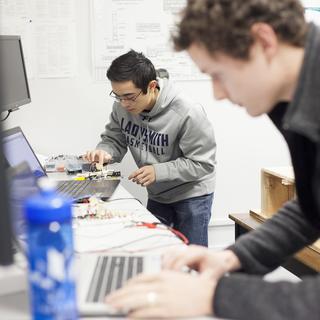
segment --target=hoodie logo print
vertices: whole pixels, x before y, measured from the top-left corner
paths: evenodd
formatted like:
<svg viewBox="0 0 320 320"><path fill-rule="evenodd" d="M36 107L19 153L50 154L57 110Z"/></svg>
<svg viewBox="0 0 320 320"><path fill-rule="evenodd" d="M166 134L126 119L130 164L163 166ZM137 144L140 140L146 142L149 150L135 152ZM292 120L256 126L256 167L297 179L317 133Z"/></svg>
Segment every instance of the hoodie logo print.
<svg viewBox="0 0 320 320"><path fill-rule="evenodd" d="M123 117L121 120L121 128L122 132L126 135L126 140L128 145L139 149L148 151L157 155L161 155L165 154L165 147L168 147L169 143L169 138L168 134L157 132L153 130L149 130L146 128L138 125L130 121L124 122L126 121Z"/></svg>

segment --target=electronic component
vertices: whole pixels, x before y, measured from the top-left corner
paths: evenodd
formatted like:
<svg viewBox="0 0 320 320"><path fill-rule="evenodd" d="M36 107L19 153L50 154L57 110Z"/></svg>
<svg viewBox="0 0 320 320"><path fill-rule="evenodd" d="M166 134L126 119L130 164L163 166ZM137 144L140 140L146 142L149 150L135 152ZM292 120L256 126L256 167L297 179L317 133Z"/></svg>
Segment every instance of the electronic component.
<svg viewBox="0 0 320 320"><path fill-rule="evenodd" d="M82 170L85 172L89 172L91 167L91 163L89 162L83 162L82 165Z"/></svg>
<svg viewBox="0 0 320 320"><path fill-rule="evenodd" d="M105 202L95 197L91 197L80 203L74 205L77 209L75 212L75 219L96 220L102 220L127 218L133 214L123 210L118 210L107 207L109 206Z"/></svg>
<svg viewBox="0 0 320 320"><path fill-rule="evenodd" d="M44 169L45 167L46 172L55 172L56 170L56 163L53 161L47 161L45 164Z"/></svg>
<svg viewBox="0 0 320 320"><path fill-rule="evenodd" d="M107 170L106 176L109 177L121 177L121 172L119 171L111 170Z"/></svg>
<svg viewBox="0 0 320 320"><path fill-rule="evenodd" d="M90 166L88 171L93 172L101 172L103 169L103 165L100 164L96 162L92 162L91 164L90 162Z"/></svg>
<svg viewBox="0 0 320 320"><path fill-rule="evenodd" d="M99 172L103 170L103 166L98 163L94 162L82 162L82 167L83 171L94 172Z"/></svg>
<svg viewBox="0 0 320 320"><path fill-rule="evenodd" d="M69 174L73 174L82 173L82 168L81 164L77 161L71 160L67 160L66 164L65 169L68 175Z"/></svg>
<svg viewBox="0 0 320 320"><path fill-rule="evenodd" d="M76 180L84 180L88 179L91 180L108 179L112 180L117 179L121 179L121 171L117 170L101 170L103 171L91 172L87 172L83 171L82 173L77 175Z"/></svg>
<svg viewBox="0 0 320 320"><path fill-rule="evenodd" d="M58 154L60 155L53 156L46 160L45 167L46 172L62 172L66 171L68 174L72 174L81 173L82 171L82 163L83 161L81 156Z"/></svg>
<svg viewBox="0 0 320 320"><path fill-rule="evenodd" d="M68 155L61 154L56 156L53 156L46 160L45 167L46 172L62 172L66 171L68 175L69 174L78 174L85 173L79 177L85 179L97 180L100 179L117 179L121 178L121 173L119 170L107 169L107 165L102 166L99 163L86 161L82 156Z"/></svg>

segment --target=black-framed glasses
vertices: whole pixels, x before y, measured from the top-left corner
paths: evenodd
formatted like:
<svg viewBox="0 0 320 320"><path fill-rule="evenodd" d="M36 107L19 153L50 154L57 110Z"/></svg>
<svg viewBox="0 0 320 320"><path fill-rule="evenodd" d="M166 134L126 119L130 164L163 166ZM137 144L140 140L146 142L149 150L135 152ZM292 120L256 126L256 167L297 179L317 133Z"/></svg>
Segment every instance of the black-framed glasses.
<svg viewBox="0 0 320 320"><path fill-rule="evenodd" d="M140 92L136 94L128 94L121 96L119 96L112 91L110 92L109 96L116 100L118 102L125 101L129 101L133 102L136 101L136 100L142 92L142 90L140 90Z"/></svg>

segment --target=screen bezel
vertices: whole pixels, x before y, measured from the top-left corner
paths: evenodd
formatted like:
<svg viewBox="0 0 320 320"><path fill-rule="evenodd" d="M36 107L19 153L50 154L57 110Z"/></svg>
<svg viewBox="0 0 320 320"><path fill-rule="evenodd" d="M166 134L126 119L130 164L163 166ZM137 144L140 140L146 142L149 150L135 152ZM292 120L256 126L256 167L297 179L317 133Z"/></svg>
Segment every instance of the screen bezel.
<svg viewBox="0 0 320 320"><path fill-rule="evenodd" d="M25 135L20 127L16 127L3 131L3 138L12 136L13 135L18 133L22 135L28 146L33 154L35 159L39 165L43 172L43 176L47 176L47 174L43 166L40 162L34 151ZM4 155L7 165L10 166L10 164L6 158L5 156L5 152L4 151Z"/></svg>
<svg viewBox="0 0 320 320"><path fill-rule="evenodd" d="M13 233L12 230L11 217L11 213L9 203L9 193L5 165L5 159L3 151L2 138L3 138L2 131L2 125L0 121L0 265L9 265L13 263L13 256L12 237Z"/></svg>
<svg viewBox="0 0 320 320"><path fill-rule="evenodd" d="M23 105L27 104L31 102L31 98L29 86L28 81L27 72L25 62L22 45L21 38L20 36L10 35L0 35L0 41L5 40L14 40L18 41L19 45L22 62L24 76L28 97L25 99L20 100L9 104L0 106L1 112L8 111L13 111ZM1 79L1 74L0 77Z"/></svg>

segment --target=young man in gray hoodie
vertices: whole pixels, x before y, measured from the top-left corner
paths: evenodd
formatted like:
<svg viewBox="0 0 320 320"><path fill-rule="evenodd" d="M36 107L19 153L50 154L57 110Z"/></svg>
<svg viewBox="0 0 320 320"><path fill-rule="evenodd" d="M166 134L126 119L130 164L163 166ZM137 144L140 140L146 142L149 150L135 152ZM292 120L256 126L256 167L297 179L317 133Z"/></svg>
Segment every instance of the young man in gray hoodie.
<svg viewBox="0 0 320 320"><path fill-rule="evenodd" d="M173 227L184 234L192 244L208 246L208 225L210 218L215 183L216 163L215 159L216 149L213 128L202 106L192 101L174 87L167 78L156 78L156 71L151 61L141 53L131 50L125 54L115 59L107 71L107 77L111 82L112 90L110 94L115 100L109 122L101 136L102 140L95 150L87 152L86 156L89 161L95 161L101 164L108 162L121 162L129 147L138 169L128 177L134 182L147 188L148 194L148 201L147 208L162 222Z"/></svg>
<svg viewBox="0 0 320 320"><path fill-rule="evenodd" d="M144 275L131 281L127 286L108 298L108 302L118 308L126 307L132 317L174 318L207 315L215 315L223 318L249 320L320 319L320 274L306 277L296 283L282 281L270 283L261 277L283 263L291 256L320 237L320 27L305 22L303 6L296 0L189 0L174 38L175 47L179 50L186 50L200 69L211 76L215 99L227 99L245 108L251 116L267 115L286 140L290 152L295 175L297 199L288 202L270 219L258 229L240 237L233 246L221 252L214 252L194 245L174 254L168 253L164 260L164 266L172 270L151 276ZM196 275L181 273L181 267L185 265L197 269L200 273Z"/></svg>

